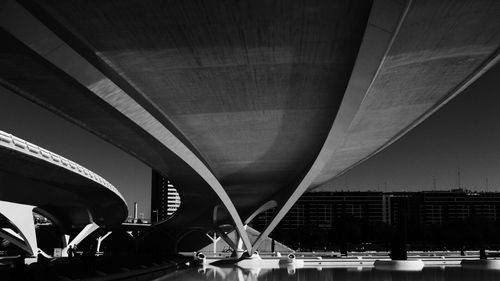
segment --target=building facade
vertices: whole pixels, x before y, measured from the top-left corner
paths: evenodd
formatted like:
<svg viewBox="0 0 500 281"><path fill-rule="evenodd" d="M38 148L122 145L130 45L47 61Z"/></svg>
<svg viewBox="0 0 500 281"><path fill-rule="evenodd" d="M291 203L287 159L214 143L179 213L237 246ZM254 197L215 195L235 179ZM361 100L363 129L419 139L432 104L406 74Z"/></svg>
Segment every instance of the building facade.
<svg viewBox="0 0 500 281"><path fill-rule="evenodd" d="M422 224L443 224L451 222L462 221L471 218L481 218L491 222L495 222L500 220L500 193L492 192L473 192L460 189L447 191L423 192L416 194L415 198L421 207L421 214L420 219Z"/></svg>
<svg viewBox="0 0 500 281"><path fill-rule="evenodd" d="M169 179L165 177L153 170L152 175L152 181L151 204L151 221L156 222L164 220L168 218L174 214L180 206L181 202L180 196L173 184Z"/></svg>
<svg viewBox="0 0 500 281"><path fill-rule="evenodd" d="M391 225L397 224L403 212L407 221L415 222L422 225L441 225L452 222L461 221L471 218L482 218L492 222L500 221L500 193L492 192L473 192L461 189L446 191L398 192L385 193L381 192L314 192L308 193L301 197L281 222L277 228L286 230L304 227L312 227L322 229L330 229L335 221L342 217L349 217L366 220L373 223L385 223ZM270 223L274 215L274 210L269 210L256 217L253 222L256 227L265 226Z"/></svg>
<svg viewBox="0 0 500 281"><path fill-rule="evenodd" d="M383 192L311 192L302 196L280 223L279 227L282 229L296 229L302 227L331 228L336 219L347 216L366 220L374 222L387 222L389 216L385 198ZM256 217L254 224L264 226L270 223L274 215L274 211L270 210Z"/></svg>

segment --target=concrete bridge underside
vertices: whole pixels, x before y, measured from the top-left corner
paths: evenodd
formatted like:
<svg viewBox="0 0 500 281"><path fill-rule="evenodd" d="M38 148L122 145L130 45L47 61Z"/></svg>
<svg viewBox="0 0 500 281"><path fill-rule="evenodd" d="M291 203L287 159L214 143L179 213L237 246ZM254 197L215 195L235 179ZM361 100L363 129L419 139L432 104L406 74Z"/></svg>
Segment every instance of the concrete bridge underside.
<svg viewBox="0 0 500 281"><path fill-rule="evenodd" d="M212 1L205 3L194 1L72 1L1 1L0 20L0 85L58 114L115 145L172 179L179 188L183 203L176 216L165 223L165 227L213 229L230 222L240 234L246 249L251 252L269 234L298 198L306 191L322 185L383 149L410 130L460 92L498 61L500 41L500 3L494 0L468 1L395 0L355 1ZM269 204L277 208L276 217L252 246L242 223Z"/></svg>

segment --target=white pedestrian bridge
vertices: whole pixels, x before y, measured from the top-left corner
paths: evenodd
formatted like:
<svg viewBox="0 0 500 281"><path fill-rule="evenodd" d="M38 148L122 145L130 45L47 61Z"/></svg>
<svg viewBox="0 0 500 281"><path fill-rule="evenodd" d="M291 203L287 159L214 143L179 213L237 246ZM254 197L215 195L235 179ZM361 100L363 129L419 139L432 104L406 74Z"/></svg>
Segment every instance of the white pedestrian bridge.
<svg viewBox="0 0 500 281"><path fill-rule="evenodd" d="M48 218L60 228L62 243L65 248L69 245L77 243L100 226L110 227L121 224L127 216L128 212L127 204L118 190L102 177L80 165L62 156L5 132L0 131L0 180L1 184L0 195L0 213L10 222L0 228L0 236L23 249L30 255L36 255L38 250L33 215L33 210ZM68 233L83 229L73 240L69 241Z"/></svg>

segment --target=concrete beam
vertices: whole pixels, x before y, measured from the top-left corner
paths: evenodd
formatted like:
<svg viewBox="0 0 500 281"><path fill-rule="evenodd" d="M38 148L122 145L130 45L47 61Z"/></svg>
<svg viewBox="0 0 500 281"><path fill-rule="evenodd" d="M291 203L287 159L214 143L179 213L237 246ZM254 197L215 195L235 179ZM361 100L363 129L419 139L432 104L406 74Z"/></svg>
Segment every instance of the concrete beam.
<svg viewBox="0 0 500 281"><path fill-rule="evenodd" d="M354 68L340 107L329 133L317 157L303 177L291 188L281 193L279 210L271 222L264 230L253 244L252 253L265 240L287 213L320 173L337 148L343 144L348 134L349 127L380 68L387 53L392 45L410 7L411 0L403 4L389 0L376 0L373 5L367 26Z"/></svg>
<svg viewBox="0 0 500 281"><path fill-rule="evenodd" d="M271 209L278 206L278 203L274 200L270 200L263 204L256 210L245 220L244 224L247 225L258 215L261 213Z"/></svg>

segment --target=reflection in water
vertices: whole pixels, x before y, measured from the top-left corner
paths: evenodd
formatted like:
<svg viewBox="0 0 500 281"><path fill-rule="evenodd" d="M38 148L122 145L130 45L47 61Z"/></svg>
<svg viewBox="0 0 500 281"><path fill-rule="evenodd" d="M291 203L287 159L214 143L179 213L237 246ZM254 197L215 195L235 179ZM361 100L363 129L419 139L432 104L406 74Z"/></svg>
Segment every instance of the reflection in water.
<svg viewBox="0 0 500 281"><path fill-rule="evenodd" d="M427 281L477 281L475 280L489 281L500 280L500 271L490 270L470 270L459 267L427 267L419 272L401 272L381 271L370 268L320 268L302 268L298 269L290 268L271 269L267 268L255 269L244 269L237 267L217 267L208 265L203 267L190 269L176 272L155 280L158 281L172 281L176 280L183 281L269 281L314 281L318 280L327 281Z"/></svg>

